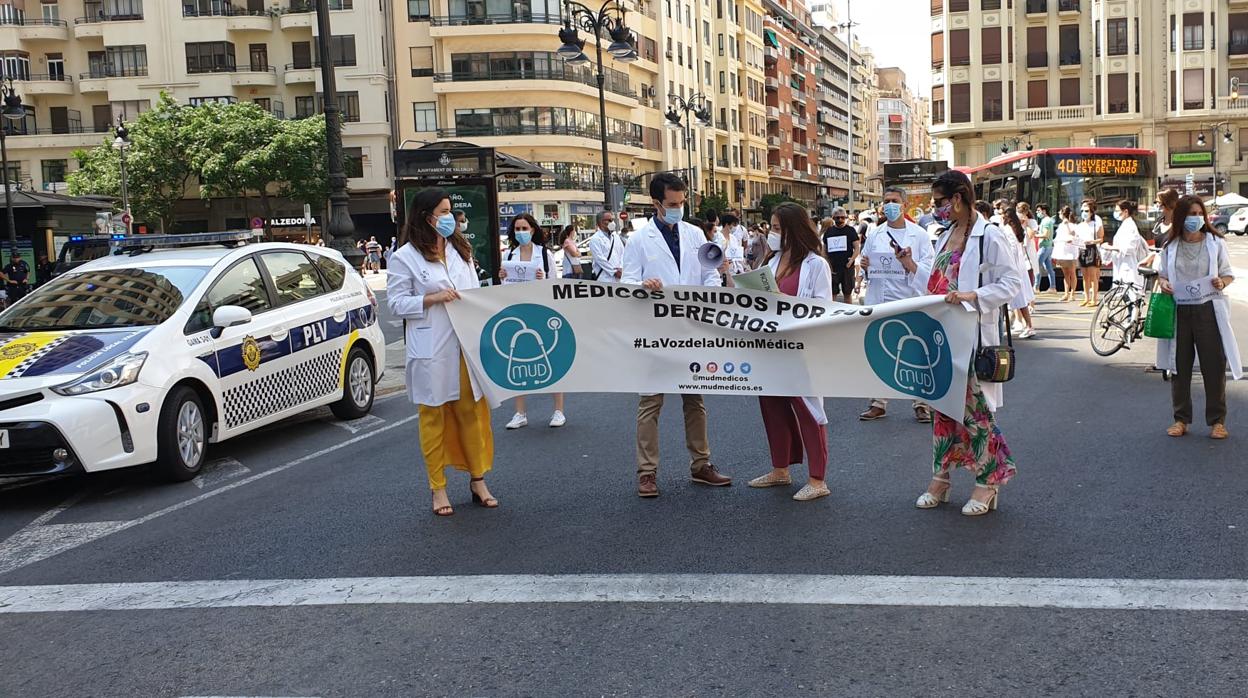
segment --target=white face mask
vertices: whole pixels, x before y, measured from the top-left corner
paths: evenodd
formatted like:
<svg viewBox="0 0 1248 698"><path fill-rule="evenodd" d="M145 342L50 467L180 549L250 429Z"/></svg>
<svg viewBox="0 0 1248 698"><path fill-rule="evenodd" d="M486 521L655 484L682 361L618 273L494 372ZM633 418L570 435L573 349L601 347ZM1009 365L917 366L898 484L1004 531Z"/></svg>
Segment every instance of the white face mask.
<svg viewBox="0 0 1248 698"><path fill-rule="evenodd" d="M619 230L619 223L613 220L608 225L608 230L611 232L615 232Z"/></svg>
<svg viewBox="0 0 1248 698"><path fill-rule="evenodd" d="M781 248L781 234L773 232L768 234L767 239L767 243L770 250L775 251L779 251Z"/></svg>

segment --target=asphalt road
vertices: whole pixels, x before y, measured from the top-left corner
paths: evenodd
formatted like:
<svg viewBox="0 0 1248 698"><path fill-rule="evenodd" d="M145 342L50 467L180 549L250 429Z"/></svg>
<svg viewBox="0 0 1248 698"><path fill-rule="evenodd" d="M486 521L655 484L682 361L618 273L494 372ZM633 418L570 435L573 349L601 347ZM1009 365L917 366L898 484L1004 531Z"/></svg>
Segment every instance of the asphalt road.
<svg viewBox="0 0 1248 698"><path fill-rule="evenodd" d="M756 402L744 398L707 398L714 462L738 480L732 488L698 488L687 481L678 409L664 411L661 498L641 501L634 494L633 395L569 395L567 428L547 429L549 397L531 399L529 429L506 433L507 405L494 413L498 459L489 480L503 507L493 512L470 506L465 476L451 475L454 518L431 517L413 410L400 393L379 400L371 417L348 425L316 413L213 448L214 465L197 483L152 485L141 471L0 486L0 594L23 585L112 584L125 593L145 583L176 590L181 582L361 578L594 574L629 580L641 591L672 574L697 593L770 574L776 585L835 574L862 602L795 604L783 589L714 602L590 601L551 604L547 597L498 595L443 603L326 601L282 597L147 609L84 611L0 612L0 696L823 695L1241 695L1248 676L1248 612L1200 606L1196 610L1071 608L1080 592L1046 602L1013 604L986 578L1088 580L1248 580L1248 425L1248 388L1231 385L1231 440L1212 442L1199 424L1186 439L1170 439L1168 386L1153 372L1151 342L1102 360L1087 345L1088 314L1041 297L1037 339L1020 342L1018 378L1007 386L1000 424L1018 460L1019 476L1003 491L1000 511L976 520L957 513L972 486L966 474L955 475L953 504L930 512L912 508L930 473L930 428L912 422L903 403L883 422L859 423L860 400L829 400L832 497L801 505L788 499L792 491L748 489L744 481L766 470L767 452ZM964 580L955 608L922 594L910 604L871 600L871 580L913 577L948 590L947 576ZM1237 335L1248 339L1248 304L1235 304Z"/></svg>

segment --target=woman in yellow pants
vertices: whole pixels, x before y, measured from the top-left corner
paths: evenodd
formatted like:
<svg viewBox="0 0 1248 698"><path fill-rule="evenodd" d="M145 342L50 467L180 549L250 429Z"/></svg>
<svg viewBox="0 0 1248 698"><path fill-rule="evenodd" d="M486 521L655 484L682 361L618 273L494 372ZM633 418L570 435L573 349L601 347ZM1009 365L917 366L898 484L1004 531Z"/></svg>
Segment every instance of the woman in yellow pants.
<svg viewBox="0 0 1248 698"><path fill-rule="evenodd" d="M470 473L473 502L492 509L499 505L488 489L483 478L492 466L494 452L489 407L468 369L444 304L458 300L460 290L479 287L470 247L454 217L448 193L440 189L425 189L417 194L388 269L387 300L391 313L404 319L407 350L406 381L410 401L418 405L421 447L426 462L435 515L448 517L454 513L446 492L445 468L450 467Z"/></svg>

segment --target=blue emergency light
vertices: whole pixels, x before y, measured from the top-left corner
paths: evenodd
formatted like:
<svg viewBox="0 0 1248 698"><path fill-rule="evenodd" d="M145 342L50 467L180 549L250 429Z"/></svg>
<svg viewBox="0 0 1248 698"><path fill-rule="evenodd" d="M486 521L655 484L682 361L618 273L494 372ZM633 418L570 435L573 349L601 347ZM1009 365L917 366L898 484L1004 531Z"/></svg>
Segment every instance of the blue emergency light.
<svg viewBox="0 0 1248 698"><path fill-rule="evenodd" d="M119 249L129 251L133 250L162 249L220 244L231 247L263 239L263 232L248 230L236 230L232 231L180 234L157 234L113 235L114 243Z"/></svg>

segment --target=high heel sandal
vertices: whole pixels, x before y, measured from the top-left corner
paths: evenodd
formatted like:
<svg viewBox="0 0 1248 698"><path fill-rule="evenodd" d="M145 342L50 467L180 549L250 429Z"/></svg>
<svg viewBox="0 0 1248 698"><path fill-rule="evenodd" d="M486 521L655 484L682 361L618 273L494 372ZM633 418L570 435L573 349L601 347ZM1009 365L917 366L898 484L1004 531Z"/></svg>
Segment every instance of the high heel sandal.
<svg viewBox="0 0 1248 698"><path fill-rule="evenodd" d="M961 514L968 516L981 516L997 509L997 505L999 492L999 486L995 485L978 485L976 486L991 490L991 495L987 501L981 501L973 498L969 499L962 509Z"/></svg>
<svg viewBox="0 0 1248 698"><path fill-rule="evenodd" d="M919 496L915 503L916 508L927 509L934 508L949 501L949 492L952 486L947 486L940 495L934 495L929 492L925 492ZM948 477L944 478L934 477L931 480L945 483L946 485L950 485L951 481Z"/></svg>
<svg viewBox="0 0 1248 698"><path fill-rule="evenodd" d="M471 486L471 482L483 482L485 478L472 478L470 482L470 491L472 495L473 503L484 508L497 508L499 504L498 500L492 496L482 499Z"/></svg>
<svg viewBox="0 0 1248 698"><path fill-rule="evenodd" d="M449 503L441 506L434 506L432 510L435 516L444 517L452 516L454 512L453 508ZM444 491L443 489L438 491Z"/></svg>

